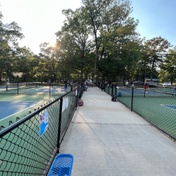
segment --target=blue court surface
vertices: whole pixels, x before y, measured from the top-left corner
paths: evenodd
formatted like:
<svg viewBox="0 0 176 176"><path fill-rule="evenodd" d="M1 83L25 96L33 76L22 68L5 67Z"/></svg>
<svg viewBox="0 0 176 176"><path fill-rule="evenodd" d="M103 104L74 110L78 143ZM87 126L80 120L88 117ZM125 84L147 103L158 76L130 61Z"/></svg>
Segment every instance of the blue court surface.
<svg viewBox="0 0 176 176"><path fill-rule="evenodd" d="M154 95L158 93L150 91L144 91L144 89L135 89L133 90L134 92L133 93L136 95L144 95L144 93L151 94L149 95ZM122 92L123 95L123 93L131 95L132 94L132 90L133 89L124 89L126 88L123 89L121 88L118 90Z"/></svg>
<svg viewBox="0 0 176 176"><path fill-rule="evenodd" d="M170 105L166 104L163 106L165 106L172 109L176 110L176 105Z"/></svg>
<svg viewBox="0 0 176 176"><path fill-rule="evenodd" d="M6 118L6 117L16 113L20 111L22 111L27 108L28 108L33 105L37 103L35 102L21 102L15 101L17 102L13 101L14 102L6 101L0 101L0 120L4 119L2 118Z"/></svg>

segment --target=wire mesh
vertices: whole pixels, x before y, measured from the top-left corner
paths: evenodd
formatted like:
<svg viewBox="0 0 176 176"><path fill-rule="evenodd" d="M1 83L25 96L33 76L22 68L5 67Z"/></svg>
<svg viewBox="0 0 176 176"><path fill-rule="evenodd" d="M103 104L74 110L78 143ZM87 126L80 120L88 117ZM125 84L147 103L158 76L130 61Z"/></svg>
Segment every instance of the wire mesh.
<svg viewBox="0 0 176 176"><path fill-rule="evenodd" d="M176 125L175 127L176 121L176 94L174 93L168 93L160 91L147 90L146 92L145 90L145 96L134 95L133 110L142 116L156 126L171 136L176 139Z"/></svg>
<svg viewBox="0 0 176 176"><path fill-rule="evenodd" d="M76 106L76 102L77 103L75 98L76 94L75 91L72 91L72 92L63 98L62 116L61 127L61 139L65 133L65 131L67 128L69 123L68 122L72 119L69 117L72 117Z"/></svg>
<svg viewBox="0 0 176 176"><path fill-rule="evenodd" d="M55 155L58 150L58 145L62 140L65 132L71 120L74 110L76 106L76 95L75 91L71 91L60 98L56 99L52 102L44 106L40 109L27 116L8 127L0 131L0 175L6 176L23 175L46 175L49 169L51 163ZM60 111L60 107L66 108L62 110L61 121L59 121ZM59 127L61 122L62 131L61 129L61 136L58 136L60 130ZM63 97L67 102L61 100ZM60 102L63 102L62 106L61 106Z"/></svg>
<svg viewBox="0 0 176 176"><path fill-rule="evenodd" d="M118 101L122 102L125 105L131 109L139 114L154 125L166 133L173 138L176 139L176 90L174 89L150 89L148 90L132 88L119 87L116 93ZM121 93L121 96L118 96L119 93Z"/></svg>
<svg viewBox="0 0 176 176"><path fill-rule="evenodd" d="M112 87L108 86L105 88L105 92L109 94L110 95L115 95L117 96L117 100L121 102L127 106L127 107L131 108L131 99L132 89L130 88L120 87L116 86ZM119 95L120 93L120 97Z"/></svg>
<svg viewBox="0 0 176 176"><path fill-rule="evenodd" d="M1 143L0 152L1 163L0 168L0 175L25 175L29 174L34 175L42 175L44 170L45 170L46 164L50 159L56 149L57 136L58 120L57 116L59 111L58 112L59 106L57 102L48 107L47 109L49 116L49 127L46 132L46 133L41 136L40 133L40 115L42 112L34 116L11 131L2 137L1 136L0 143Z"/></svg>
<svg viewBox="0 0 176 176"><path fill-rule="evenodd" d="M70 91L71 90L71 86L69 86L66 88L64 88L64 86L59 84L39 83L10 83L8 87L2 86L0 88L0 93L3 94L17 94L15 95L24 94L31 95L35 94L40 95L47 95L56 96L60 94L63 94Z"/></svg>

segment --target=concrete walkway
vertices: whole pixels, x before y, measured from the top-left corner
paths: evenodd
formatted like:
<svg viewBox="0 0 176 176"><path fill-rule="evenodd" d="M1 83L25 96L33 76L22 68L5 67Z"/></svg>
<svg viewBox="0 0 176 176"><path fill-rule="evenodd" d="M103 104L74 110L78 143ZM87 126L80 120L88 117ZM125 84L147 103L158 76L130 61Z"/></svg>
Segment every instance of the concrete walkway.
<svg viewBox="0 0 176 176"><path fill-rule="evenodd" d="M72 173L72 176L176 176L176 143L170 139L135 113L131 111L119 102L112 102L110 96L96 87L87 89L89 90L83 94L83 98L84 102L84 106L78 108L74 115L65 137L61 145L60 153L70 153L74 155L74 161Z"/></svg>

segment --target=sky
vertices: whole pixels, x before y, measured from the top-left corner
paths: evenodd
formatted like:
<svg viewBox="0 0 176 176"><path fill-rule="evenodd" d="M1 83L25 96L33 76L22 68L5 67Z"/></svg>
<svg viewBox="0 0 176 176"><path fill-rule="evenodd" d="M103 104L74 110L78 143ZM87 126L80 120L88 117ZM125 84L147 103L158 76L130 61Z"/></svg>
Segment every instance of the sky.
<svg viewBox="0 0 176 176"><path fill-rule="evenodd" d="M62 15L62 10L70 8L74 10L81 6L81 0L0 0L0 10L3 14L3 18L2 20L4 24L14 21L22 28L22 33L24 34L25 38L20 41L20 45L21 47L25 46L30 48L36 55L41 51L39 45L42 43L47 42L54 46L56 39L55 33L61 28L64 20L64 15ZM176 0L131 0L133 9L131 16L139 20L137 30L141 35L142 38L151 39L151 38L160 36L168 40L172 45L176 46L176 9L175 11L176 4Z"/></svg>
<svg viewBox="0 0 176 176"><path fill-rule="evenodd" d="M137 30L141 35L141 37L145 37L147 39L151 39L155 37L159 37L160 36L168 40L171 44L172 45L176 46L176 0L131 0L132 2L133 11L131 15L132 16L136 19L140 20L139 21L139 26L138 24Z"/></svg>
<svg viewBox="0 0 176 176"><path fill-rule="evenodd" d="M62 10L71 8L71 9L75 10L75 9L80 7L81 5L81 0L0 0L0 10L2 13L3 17L2 21L4 24L9 23L15 21L22 29L22 33L24 34L25 38L20 41L20 45L21 47L25 46L30 48L37 55L40 51L40 47L38 46L42 43L47 42L51 44L52 45L54 45L56 41L56 37L55 34L61 27L63 23L65 17L62 14Z"/></svg>

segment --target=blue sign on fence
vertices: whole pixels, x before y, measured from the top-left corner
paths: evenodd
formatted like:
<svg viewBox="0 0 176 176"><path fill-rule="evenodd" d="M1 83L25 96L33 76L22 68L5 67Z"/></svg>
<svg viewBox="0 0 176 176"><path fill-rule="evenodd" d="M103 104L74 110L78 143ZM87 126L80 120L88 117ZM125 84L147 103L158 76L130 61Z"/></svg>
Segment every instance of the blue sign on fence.
<svg viewBox="0 0 176 176"><path fill-rule="evenodd" d="M40 124L39 131L40 137L45 133L48 127L48 121L49 115L48 117L48 112L49 111L45 110L43 112L42 111L40 115L39 113L39 126Z"/></svg>

